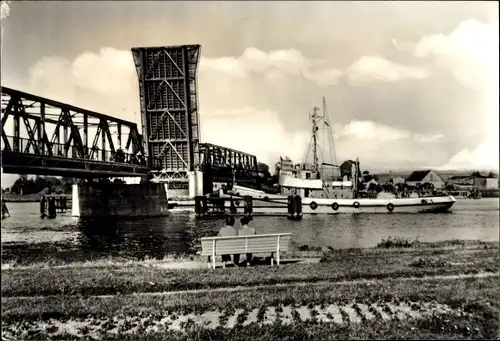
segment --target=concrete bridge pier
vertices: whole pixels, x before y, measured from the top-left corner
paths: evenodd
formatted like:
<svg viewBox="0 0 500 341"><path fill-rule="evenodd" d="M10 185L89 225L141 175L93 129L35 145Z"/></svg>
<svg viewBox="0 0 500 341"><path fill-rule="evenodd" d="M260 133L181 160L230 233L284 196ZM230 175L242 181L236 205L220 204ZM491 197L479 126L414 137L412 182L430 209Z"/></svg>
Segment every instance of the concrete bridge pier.
<svg viewBox="0 0 500 341"><path fill-rule="evenodd" d="M203 183L204 176L203 172L199 171L188 172L188 186L189 190L188 194L189 198L194 198L197 196L202 196L204 191L204 181Z"/></svg>
<svg viewBox="0 0 500 341"><path fill-rule="evenodd" d="M163 216L168 215L168 206L166 190L163 184L148 182L139 184L116 184L112 183L108 184L88 183L79 185L75 184L72 189L72 216L77 217L108 217L112 216L117 217L140 217Z"/></svg>

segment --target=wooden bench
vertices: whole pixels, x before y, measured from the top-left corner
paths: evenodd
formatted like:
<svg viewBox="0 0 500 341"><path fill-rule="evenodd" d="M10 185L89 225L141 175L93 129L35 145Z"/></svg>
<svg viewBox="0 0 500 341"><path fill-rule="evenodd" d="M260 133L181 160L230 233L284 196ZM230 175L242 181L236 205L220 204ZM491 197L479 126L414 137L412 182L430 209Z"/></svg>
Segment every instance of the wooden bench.
<svg viewBox="0 0 500 341"><path fill-rule="evenodd" d="M212 267L215 268L215 256L254 253L276 253L276 259L278 266L280 263L280 252L284 251L288 251L291 238L291 233L278 233L276 234L266 234L242 236L217 237L205 237L201 238L202 250L201 256L208 256L212 258ZM271 259L272 264L273 266L273 259Z"/></svg>

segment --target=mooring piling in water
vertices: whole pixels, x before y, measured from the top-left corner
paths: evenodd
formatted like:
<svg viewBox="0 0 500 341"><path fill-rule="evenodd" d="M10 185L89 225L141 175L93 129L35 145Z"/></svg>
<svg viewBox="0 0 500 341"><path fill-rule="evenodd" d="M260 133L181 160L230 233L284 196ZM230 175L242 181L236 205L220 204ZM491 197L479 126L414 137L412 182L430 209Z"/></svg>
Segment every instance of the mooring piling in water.
<svg viewBox="0 0 500 341"><path fill-rule="evenodd" d="M298 195L289 195L287 199L287 205L288 211L287 218L291 220L298 220L302 219L302 200L300 196Z"/></svg>
<svg viewBox="0 0 500 341"><path fill-rule="evenodd" d="M45 218L46 214L46 211L47 201L45 197L46 196L42 196L40 200L40 214L42 219Z"/></svg>
<svg viewBox="0 0 500 341"><path fill-rule="evenodd" d="M53 219L56 218L57 214L56 209L56 202L55 197L49 197L48 202L48 217L49 219Z"/></svg>
<svg viewBox="0 0 500 341"><path fill-rule="evenodd" d="M10 214L7 207L6 203L2 200L1 202L2 218L2 219L5 218L10 217Z"/></svg>

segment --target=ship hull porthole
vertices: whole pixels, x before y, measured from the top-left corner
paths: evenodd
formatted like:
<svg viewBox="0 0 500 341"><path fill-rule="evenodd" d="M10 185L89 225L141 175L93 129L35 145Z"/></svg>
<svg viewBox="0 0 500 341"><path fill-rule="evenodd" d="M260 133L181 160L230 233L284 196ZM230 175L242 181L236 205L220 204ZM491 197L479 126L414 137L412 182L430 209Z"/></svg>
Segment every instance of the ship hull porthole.
<svg viewBox="0 0 500 341"><path fill-rule="evenodd" d="M314 201L310 203L310 207L312 210L316 210L318 206L316 202L315 203Z"/></svg>

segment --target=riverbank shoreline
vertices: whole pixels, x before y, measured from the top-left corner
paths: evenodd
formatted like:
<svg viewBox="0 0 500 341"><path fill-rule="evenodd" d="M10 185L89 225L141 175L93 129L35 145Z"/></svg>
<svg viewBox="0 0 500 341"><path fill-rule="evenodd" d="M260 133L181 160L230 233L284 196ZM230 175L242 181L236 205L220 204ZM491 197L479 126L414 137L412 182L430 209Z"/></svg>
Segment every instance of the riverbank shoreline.
<svg viewBox="0 0 500 341"><path fill-rule="evenodd" d="M479 240L464 240L458 239L435 242L422 242L396 237L382 240L377 246L366 248L351 248L337 249L305 245L299 245L297 249L281 253L281 259L286 262L296 260L308 261L312 259L319 260L326 255L341 257L356 254L378 254L390 252L391 254L412 252L425 254L434 250L477 249L489 249L498 247L499 243ZM48 254L43 261L25 261L18 257L14 258L5 252L2 253L1 269L6 270L12 268L22 269L39 268L92 267L105 267L109 266L118 267L135 265L140 266L154 266L178 268L207 268L207 257L201 257L199 250L188 253L175 253L167 254L162 258L152 258L146 257L142 259L118 256L111 256L89 260L76 260L62 259ZM11 248L27 245L22 242L3 242L4 252ZM260 259L270 255L262 254L255 254ZM57 245L59 252L63 251L62 245ZM216 263L219 268L221 263ZM36 247L37 243L31 246Z"/></svg>
<svg viewBox="0 0 500 341"><path fill-rule="evenodd" d="M377 247L364 249L304 251L301 258L278 267L262 265L208 269L206 261L196 255L186 255L159 260L123 261L111 259L52 266L40 263L23 266L2 266L2 327L6 336L28 340L53 338L67 339L156 340L162 339L195 340L217 339L222 340L262 340L279 338L285 327L288 339L329 337L340 338L422 338L449 337L460 339L496 337L500 307L497 298L500 293L498 282L499 262L498 243L456 240L410 247ZM205 268L186 268L187 261L202 264Z"/></svg>
<svg viewBox="0 0 500 341"><path fill-rule="evenodd" d="M60 194L43 194L39 193L26 195L21 195L8 193L4 193L2 196L2 201L6 203L39 203L43 195L48 196L66 197L67 199L71 199L71 194L64 193Z"/></svg>

